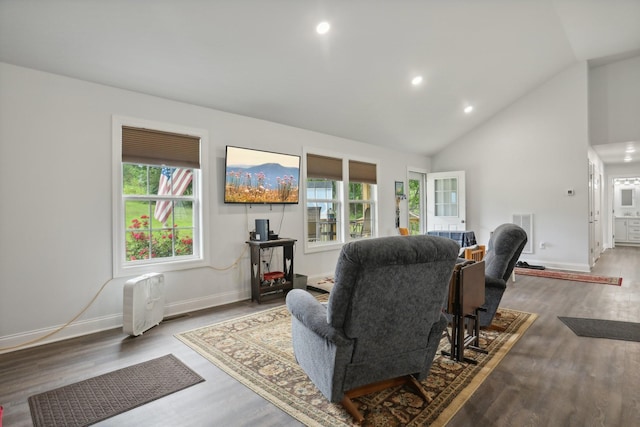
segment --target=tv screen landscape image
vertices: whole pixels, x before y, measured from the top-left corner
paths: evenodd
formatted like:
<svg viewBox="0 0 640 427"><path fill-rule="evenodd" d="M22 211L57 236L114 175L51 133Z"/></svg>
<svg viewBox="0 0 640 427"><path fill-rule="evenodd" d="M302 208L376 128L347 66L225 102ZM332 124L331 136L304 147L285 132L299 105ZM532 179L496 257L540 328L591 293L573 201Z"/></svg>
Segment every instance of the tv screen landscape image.
<svg viewBox="0 0 640 427"><path fill-rule="evenodd" d="M299 197L300 156L236 147L227 145L225 160L225 180L224 203L255 204L298 204Z"/></svg>

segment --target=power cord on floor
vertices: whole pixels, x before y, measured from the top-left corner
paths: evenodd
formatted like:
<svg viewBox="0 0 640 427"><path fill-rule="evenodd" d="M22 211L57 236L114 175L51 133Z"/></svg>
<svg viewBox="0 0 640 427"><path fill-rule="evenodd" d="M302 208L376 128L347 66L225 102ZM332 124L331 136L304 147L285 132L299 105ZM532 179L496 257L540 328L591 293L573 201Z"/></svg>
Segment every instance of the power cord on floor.
<svg viewBox="0 0 640 427"><path fill-rule="evenodd" d="M85 313L88 308L94 303L97 298L107 285L114 278L111 278L104 282L104 283L98 291L85 307L76 315L70 320L63 325L48 333L42 336L20 344L14 346L4 347L0 347L0 352L18 349L41 341L61 331L67 327Z"/></svg>
<svg viewBox="0 0 640 427"><path fill-rule="evenodd" d="M40 342L58 333L66 328L75 321L91 307L103 290L113 279L113 277L105 281L97 292L85 307L69 321L64 324L40 337L12 346L4 347L0 347L0 352L15 350ZM249 247L245 245L244 249L236 260L228 266L224 267L207 266L207 268L217 271L224 271L229 270L237 266ZM193 269L202 268L200 267L194 267Z"/></svg>

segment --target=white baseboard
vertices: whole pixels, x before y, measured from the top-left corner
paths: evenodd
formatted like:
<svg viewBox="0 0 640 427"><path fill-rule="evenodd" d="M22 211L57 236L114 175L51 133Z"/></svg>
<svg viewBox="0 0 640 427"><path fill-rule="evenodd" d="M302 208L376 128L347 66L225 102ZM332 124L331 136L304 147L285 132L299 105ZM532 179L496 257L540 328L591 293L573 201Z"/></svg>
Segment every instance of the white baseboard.
<svg viewBox="0 0 640 427"><path fill-rule="evenodd" d="M77 321L65 327L58 332L54 332L64 325L57 325L52 327L39 329L11 335L0 337L0 354L6 353L72 338L119 327L123 325L123 314L117 314L90 319ZM48 333L53 335L47 337Z"/></svg>
<svg viewBox="0 0 640 427"><path fill-rule="evenodd" d="M176 302L165 306L165 317L186 313L227 304L252 298L250 292L246 291L234 291L221 294L212 295L201 298Z"/></svg>
<svg viewBox="0 0 640 427"><path fill-rule="evenodd" d="M61 328L61 325L0 337L0 354L6 353L86 335L120 327L123 325L123 317L121 313L74 322L58 332L43 339L39 339ZM165 306L164 317L195 311L249 299L251 294L247 291L236 291L173 303Z"/></svg>

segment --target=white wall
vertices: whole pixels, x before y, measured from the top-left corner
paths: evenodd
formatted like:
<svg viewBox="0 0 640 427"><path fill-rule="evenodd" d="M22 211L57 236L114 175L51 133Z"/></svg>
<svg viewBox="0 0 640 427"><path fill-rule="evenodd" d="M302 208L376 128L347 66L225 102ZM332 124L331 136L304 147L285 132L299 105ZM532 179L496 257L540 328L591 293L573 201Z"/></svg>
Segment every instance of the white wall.
<svg viewBox="0 0 640 427"><path fill-rule="evenodd" d="M590 139L592 144L607 144L611 143L640 142L640 55L632 58L592 68L589 71L589 109ZM640 176L640 162L620 164L609 164L605 165L603 217L604 237L603 243L605 247L612 247L613 223L614 219L612 214L614 196L612 178L618 177Z"/></svg>
<svg viewBox="0 0 640 427"><path fill-rule="evenodd" d="M611 179L615 177L635 177L640 176L640 163L623 163L619 164L611 164L605 165L605 180L612 185Z"/></svg>
<svg viewBox="0 0 640 427"><path fill-rule="evenodd" d="M86 305L103 284L108 285L78 322L48 340L54 340L122 325L122 290L125 279L112 279L111 132L112 114L205 129L209 132L210 182L205 184L210 203L210 234L207 238L213 267L230 266L243 252L248 234L256 218L268 218L277 232L283 206L254 206L246 211L244 206L226 205L222 203L224 149L227 144L302 155L303 147L314 147L347 155L359 155L379 160L379 235L395 234L394 180L405 180L408 167L429 168L428 158L269 122L231 114L0 63L0 194L2 199L0 229L0 348L5 348L39 336L68 321ZM237 267L221 273L209 268L167 273L166 277L167 291L166 315L250 298L248 251ZM310 254L303 254L303 205L284 207L284 220L279 235L298 239L295 255L295 271L311 276L333 272L338 251Z"/></svg>
<svg viewBox="0 0 640 427"><path fill-rule="evenodd" d="M475 231L478 242L487 242L491 231L502 223L511 222L513 214L530 213L534 215L533 233L534 253L524 255L520 258L532 264L577 270L588 271L588 143L587 67L585 63L579 63L565 70L503 110L491 119L432 158L432 171L437 172L451 170L466 170L467 229ZM567 189L575 190L575 196L567 196ZM539 249L540 242L546 242L546 249Z"/></svg>
<svg viewBox="0 0 640 427"><path fill-rule="evenodd" d="M597 67L591 68L589 77L590 103L589 111L590 117L590 139L592 145L636 141L640 141L640 55L632 58Z"/></svg>

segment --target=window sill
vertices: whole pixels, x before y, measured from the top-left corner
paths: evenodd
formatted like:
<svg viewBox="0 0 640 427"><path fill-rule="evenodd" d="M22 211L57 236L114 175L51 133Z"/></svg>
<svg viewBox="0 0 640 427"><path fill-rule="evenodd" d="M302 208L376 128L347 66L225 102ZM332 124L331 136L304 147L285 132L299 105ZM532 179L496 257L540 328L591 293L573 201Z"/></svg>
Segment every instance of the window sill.
<svg viewBox="0 0 640 427"><path fill-rule="evenodd" d="M343 242L321 243L310 243L308 241L305 245L305 251L304 249L305 254L312 253L316 253L332 251L340 250L344 244Z"/></svg>
<svg viewBox="0 0 640 427"><path fill-rule="evenodd" d="M129 265L117 266L113 272L114 278L129 277L133 277L148 273L155 272L160 273L205 267L209 265L206 260L200 258L196 259L192 259L165 261L160 261L153 263L148 263L140 265Z"/></svg>

